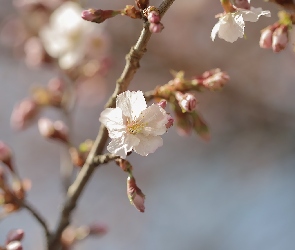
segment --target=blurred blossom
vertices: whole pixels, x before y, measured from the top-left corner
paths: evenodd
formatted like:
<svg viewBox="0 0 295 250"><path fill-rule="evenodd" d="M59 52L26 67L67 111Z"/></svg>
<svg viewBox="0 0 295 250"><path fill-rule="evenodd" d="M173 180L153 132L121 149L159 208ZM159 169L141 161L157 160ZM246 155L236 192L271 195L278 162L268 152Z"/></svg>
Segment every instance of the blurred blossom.
<svg viewBox="0 0 295 250"><path fill-rule="evenodd" d="M11 150L6 144L1 141L0 142L0 162L2 162L6 164L10 162L11 160L12 154Z"/></svg>
<svg viewBox="0 0 295 250"><path fill-rule="evenodd" d="M40 36L46 50L50 56L57 59L61 68L67 70L79 65L84 58L88 49L92 49L93 45L97 47L102 47L102 40L98 39L102 32L102 26L84 21L81 17L82 8L77 3L71 2L66 2L53 12L49 21L49 25L44 27L40 32Z"/></svg>
<svg viewBox="0 0 295 250"><path fill-rule="evenodd" d="M26 124L34 118L38 111L38 106L34 100L29 98L22 100L20 103L15 106L12 112L11 119L11 125L14 129L18 129L19 130L24 128Z"/></svg>
<svg viewBox="0 0 295 250"><path fill-rule="evenodd" d="M7 244L13 241L21 241L23 239L24 235L24 231L21 229L15 229L17 230L13 230L9 232L6 238L6 244Z"/></svg>
<svg viewBox="0 0 295 250"><path fill-rule="evenodd" d="M44 62L46 55L42 43L38 37L30 37L26 42L24 46L25 57L25 61L28 66L35 67L39 66Z"/></svg>
<svg viewBox="0 0 295 250"><path fill-rule="evenodd" d="M17 241L14 241L10 242L10 243L6 245L6 250L22 250L23 248L21 242Z"/></svg>
<svg viewBox="0 0 295 250"><path fill-rule="evenodd" d="M32 8L33 8L38 5L42 5L47 8L52 9L53 9L57 7L65 0L13 0L13 5L22 10L29 10Z"/></svg>

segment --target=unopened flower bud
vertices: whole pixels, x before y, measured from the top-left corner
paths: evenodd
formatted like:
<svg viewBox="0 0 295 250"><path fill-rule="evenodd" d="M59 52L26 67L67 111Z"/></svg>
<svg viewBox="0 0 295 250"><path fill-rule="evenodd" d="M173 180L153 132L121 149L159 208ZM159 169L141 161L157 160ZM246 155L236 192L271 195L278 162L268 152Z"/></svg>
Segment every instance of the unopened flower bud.
<svg viewBox="0 0 295 250"><path fill-rule="evenodd" d="M136 3L139 9L143 10L147 8L149 5L149 0L135 0Z"/></svg>
<svg viewBox="0 0 295 250"><path fill-rule="evenodd" d="M38 122L38 126L40 134L44 137L46 138L53 139L57 139L63 142L68 142L68 129L66 125L61 121L57 121L53 122L50 120L45 118L41 118Z"/></svg>
<svg viewBox="0 0 295 250"><path fill-rule="evenodd" d="M167 101L164 99L159 102L157 104L164 109L165 109L167 105Z"/></svg>
<svg viewBox="0 0 295 250"><path fill-rule="evenodd" d="M140 212L144 212L145 210L144 202L145 200L145 196L136 184L135 178L132 176L128 176L127 181L127 195L131 204L135 206Z"/></svg>
<svg viewBox="0 0 295 250"><path fill-rule="evenodd" d="M161 23L150 23L149 28L150 32L153 33L160 33L164 28L163 24Z"/></svg>
<svg viewBox="0 0 295 250"><path fill-rule="evenodd" d="M89 234L92 235L96 235L98 236L106 234L108 231L108 227L106 225L98 223L94 223L94 224L89 225Z"/></svg>
<svg viewBox="0 0 295 250"><path fill-rule="evenodd" d="M10 148L5 144L1 141L0 142L0 162L2 162L11 168L11 163L12 153Z"/></svg>
<svg viewBox="0 0 295 250"><path fill-rule="evenodd" d="M16 129L22 129L25 127L26 123L33 119L35 115L36 115L38 110L38 106L34 100L27 98L29 99L25 99L15 106L12 112L11 119L11 126Z"/></svg>
<svg viewBox="0 0 295 250"><path fill-rule="evenodd" d="M160 22L161 18L159 12L155 11L152 11L148 13L148 20L150 23L154 23L158 24Z"/></svg>
<svg viewBox="0 0 295 250"><path fill-rule="evenodd" d="M10 243L6 245L6 250L22 250L23 248L21 242L17 241L14 241L10 242Z"/></svg>
<svg viewBox="0 0 295 250"><path fill-rule="evenodd" d="M173 126L174 121L173 117L169 115L168 122L166 124L166 128L168 129L172 126Z"/></svg>
<svg viewBox="0 0 295 250"><path fill-rule="evenodd" d="M109 10L93 9L83 10L81 16L84 20L97 23L101 23L105 21L105 20L113 17L122 13L119 11Z"/></svg>
<svg viewBox="0 0 295 250"><path fill-rule="evenodd" d="M179 104L179 105L184 112L191 112L196 108L197 102L197 101L194 95L190 93L186 93L184 94L180 92L176 92L175 95L176 98Z"/></svg>
<svg viewBox="0 0 295 250"><path fill-rule="evenodd" d="M261 33L261 35L259 43L260 47L266 49L272 48L272 43L273 29L269 28L264 29Z"/></svg>
<svg viewBox="0 0 295 250"><path fill-rule="evenodd" d="M23 239L24 235L24 231L21 229L15 229L17 230L13 230L9 232L6 238L6 244L9 244L10 242L17 241L21 241Z"/></svg>
<svg viewBox="0 0 295 250"><path fill-rule="evenodd" d="M216 69L216 70L211 76L207 78L202 81L202 85L211 90L217 90L221 89L224 85L229 79L228 73L220 71L220 69Z"/></svg>
<svg viewBox="0 0 295 250"><path fill-rule="evenodd" d="M288 26L284 25L282 25L275 29L275 30L272 37L272 48L274 52L279 52L282 50L287 46L289 38L288 35Z"/></svg>
<svg viewBox="0 0 295 250"><path fill-rule="evenodd" d="M245 9L250 10L251 4L250 6L250 1L248 0L235 0L234 2L234 6L237 8Z"/></svg>

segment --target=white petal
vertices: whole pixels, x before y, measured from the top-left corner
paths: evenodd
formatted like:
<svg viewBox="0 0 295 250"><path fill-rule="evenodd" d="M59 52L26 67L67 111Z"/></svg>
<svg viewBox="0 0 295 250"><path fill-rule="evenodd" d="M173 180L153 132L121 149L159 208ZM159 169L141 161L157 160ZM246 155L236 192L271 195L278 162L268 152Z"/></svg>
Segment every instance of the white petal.
<svg viewBox="0 0 295 250"><path fill-rule="evenodd" d="M220 26L218 34L219 38L220 38L232 43L238 39L238 38L242 38L244 34L244 27L245 27L242 15L234 14L230 14L230 13L225 16L221 18L220 19Z"/></svg>
<svg viewBox="0 0 295 250"><path fill-rule="evenodd" d="M140 115L138 119L141 123L145 124L145 125L144 129L140 132L146 135L155 135L153 136L165 134L166 130L167 130L166 125L168 121L168 116L165 110L156 104L152 104L152 105L143 111Z"/></svg>
<svg viewBox="0 0 295 250"><path fill-rule="evenodd" d="M134 120L136 116L137 118L141 112L147 107L145 99L143 95L142 91L126 91L117 96L116 103L116 107L118 107L122 109L123 113L126 117L130 117L133 121Z"/></svg>
<svg viewBox="0 0 295 250"><path fill-rule="evenodd" d="M212 41L214 41L217 34L219 30L220 26L220 21L218 21L213 28L211 32L211 37Z"/></svg>
<svg viewBox="0 0 295 250"><path fill-rule="evenodd" d="M119 108L106 108L101 114L99 120L102 123L107 127L109 133L109 137L112 138L118 138L122 136L126 131L126 125L125 127L126 122L124 116L123 118L122 110Z"/></svg>
<svg viewBox="0 0 295 250"><path fill-rule="evenodd" d="M138 145L140 141L136 136L130 134L126 134L126 136L123 136L119 138L112 139L112 140L107 147L107 149L108 151L125 159L127 155L127 153L131 151L132 150L134 146Z"/></svg>
<svg viewBox="0 0 295 250"><path fill-rule="evenodd" d="M239 10L240 14L241 13L244 20L245 21L255 22L258 21L259 17L263 15L270 17L271 15L270 11L263 11L262 8L257 8L251 7L250 10Z"/></svg>
<svg viewBox="0 0 295 250"><path fill-rule="evenodd" d="M141 134L137 134L137 139L138 137L140 139L140 143L136 146L133 148L135 152L143 156L146 156L151 153L155 152L155 150L159 147L163 145L163 141L161 137L159 136L145 136Z"/></svg>

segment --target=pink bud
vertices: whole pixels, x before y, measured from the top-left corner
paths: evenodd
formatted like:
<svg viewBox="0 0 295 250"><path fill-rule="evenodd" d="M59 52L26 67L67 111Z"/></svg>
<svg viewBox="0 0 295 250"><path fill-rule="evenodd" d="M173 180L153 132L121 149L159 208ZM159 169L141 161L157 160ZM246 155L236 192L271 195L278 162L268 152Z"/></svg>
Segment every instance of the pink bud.
<svg viewBox="0 0 295 250"><path fill-rule="evenodd" d="M187 112L191 112L192 111L196 108L197 102L197 101L194 95L190 94L191 93L186 93L184 94L180 92L176 92L175 95L176 98L178 102L180 107L181 107L183 111Z"/></svg>
<svg viewBox="0 0 295 250"><path fill-rule="evenodd" d="M69 130L67 126L66 126L64 122L60 121L55 121L54 124L54 128L57 134L57 138L62 140L63 141L68 141Z"/></svg>
<svg viewBox="0 0 295 250"><path fill-rule="evenodd" d="M248 0L235 0L234 2L234 6L237 8L245 9L249 10L251 6L250 3L250 1Z"/></svg>
<svg viewBox="0 0 295 250"><path fill-rule="evenodd" d="M150 23L154 23L158 24L160 22L161 18L158 12L154 11L150 11L152 12L149 12L148 16L148 20Z"/></svg>
<svg viewBox="0 0 295 250"><path fill-rule="evenodd" d="M93 9L83 10L81 16L84 20L97 23L101 23L105 21L107 19L115 16L121 13L120 11L109 10Z"/></svg>
<svg viewBox="0 0 295 250"><path fill-rule="evenodd" d="M266 29L262 31L259 44L261 48L268 49L272 47L272 42L273 30L269 28L266 28Z"/></svg>
<svg viewBox="0 0 295 250"><path fill-rule="evenodd" d="M276 28L273 34L272 41L272 48L274 52L279 52L285 48L287 46L289 38L288 37L288 26L284 25L280 25L277 29Z"/></svg>
<svg viewBox="0 0 295 250"><path fill-rule="evenodd" d="M33 99L28 99L30 98L26 99L25 99L15 106L12 112L11 119L11 124L13 128L18 129L22 129L25 127L26 123L33 119L36 114L37 114L38 108L38 107L36 103Z"/></svg>
<svg viewBox="0 0 295 250"><path fill-rule="evenodd" d="M10 163L12 155L11 149L5 144L1 141L0 142L0 162L3 162L5 164Z"/></svg>
<svg viewBox="0 0 295 250"><path fill-rule="evenodd" d="M96 224L89 225L89 234L92 235L102 235L107 233L108 231L108 227L106 225L98 223L94 223Z"/></svg>
<svg viewBox="0 0 295 250"><path fill-rule="evenodd" d="M157 103L161 108L165 109L167 105L167 101L164 99L165 100L161 100L161 101Z"/></svg>
<svg viewBox="0 0 295 250"><path fill-rule="evenodd" d="M211 90L217 90L221 89L224 85L229 79L228 73L220 71L220 69L216 69L216 71L210 76L202 81L203 86Z"/></svg>
<svg viewBox="0 0 295 250"><path fill-rule="evenodd" d="M137 187L136 182L134 177L130 176L127 179L127 195L131 204L133 204L140 212L144 212L145 210L144 201L145 203L145 196L139 188Z"/></svg>
<svg viewBox="0 0 295 250"><path fill-rule="evenodd" d="M52 121L46 118L41 118L40 120L39 118L38 125L39 131L42 136L46 138L52 138L52 136L53 136L55 132L55 127L54 129L53 123Z"/></svg>
<svg viewBox="0 0 295 250"><path fill-rule="evenodd" d="M14 241L21 241L23 239L24 235L24 231L21 229L16 229L18 230L13 230L9 232L6 238L6 244L7 244Z"/></svg>
<svg viewBox="0 0 295 250"><path fill-rule="evenodd" d="M155 33L160 33L164 28L164 27L162 23L150 23L149 28L150 32Z"/></svg>
<svg viewBox="0 0 295 250"><path fill-rule="evenodd" d="M10 243L6 245L6 250L22 250L23 248L21 242L17 241L14 241L10 242Z"/></svg>
<svg viewBox="0 0 295 250"><path fill-rule="evenodd" d="M171 127L172 126L173 126L174 121L173 117L169 115L168 122L166 123L166 127L167 129Z"/></svg>

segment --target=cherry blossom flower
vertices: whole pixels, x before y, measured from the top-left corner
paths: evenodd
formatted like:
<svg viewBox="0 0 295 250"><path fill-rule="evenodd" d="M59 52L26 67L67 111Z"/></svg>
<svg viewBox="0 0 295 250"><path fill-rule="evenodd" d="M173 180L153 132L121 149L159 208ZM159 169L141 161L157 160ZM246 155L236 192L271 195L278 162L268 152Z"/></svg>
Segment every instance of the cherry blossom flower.
<svg viewBox="0 0 295 250"><path fill-rule="evenodd" d="M66 2L53 12L49 21L49 25L44 27L40 32L40 37L48 54L54 58L57 58L61 68L66 70L78 65L84 58L87 51L93 47L94 42L101 43L104 38L102 26L99 26L95 24L84 21L81 17L82 8L77 3L71 2ZM97 50L101 51L101 47Z"/></svg>
<svg viewBox="0 0 295 250"><path fill-rule="evenodd" d="M219 20L212 29L211 36L212 41L214 41L217 34L219 38L224 39L225 41L233 43L239 38L243 38L244 35L245 21L254 22L258 21L259 17L263 15L269 17L271 15L270 11L264 11L260 8L250 7L250 10L246 9L237 8L235 12L224 13L219 16Z"/></svg>
<svg viewBox="0 0 295 250"><path fill-rule="evenodd" d="M112 139L107 148L109 152L125 158L128 152L132 150L141 155L146 156L154 151L163 144L163 139L159 136L164 134L167 130L166 125L169 121L170 117L163 108L156 104L152 104L148 108L145 99L141 91L127 91L117 96L116 103L116 108L108 108L102 112L99 120L108 128L109 136Z"/></svg>

